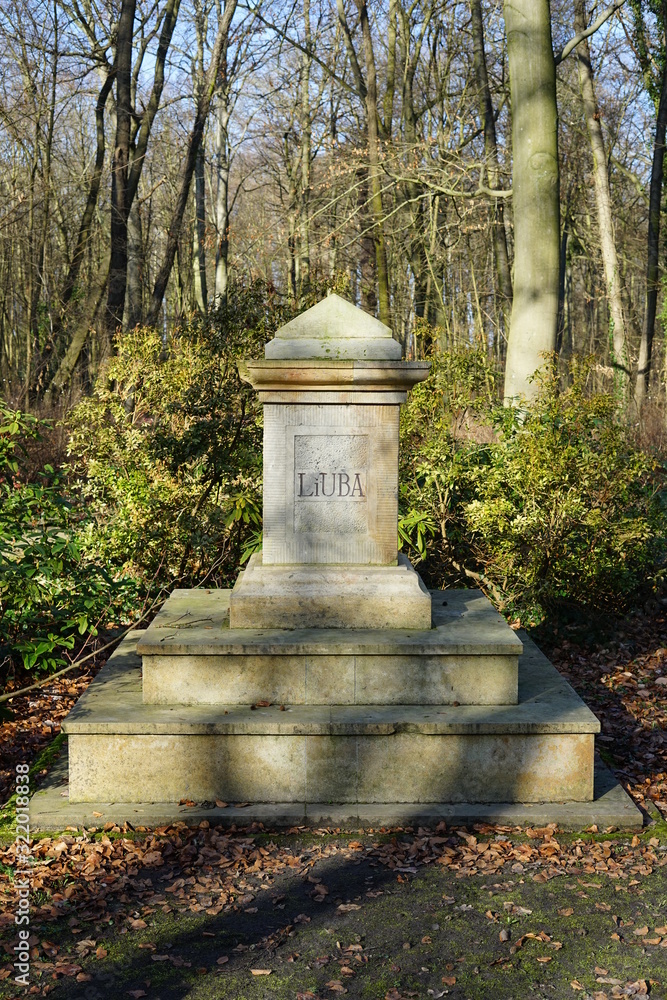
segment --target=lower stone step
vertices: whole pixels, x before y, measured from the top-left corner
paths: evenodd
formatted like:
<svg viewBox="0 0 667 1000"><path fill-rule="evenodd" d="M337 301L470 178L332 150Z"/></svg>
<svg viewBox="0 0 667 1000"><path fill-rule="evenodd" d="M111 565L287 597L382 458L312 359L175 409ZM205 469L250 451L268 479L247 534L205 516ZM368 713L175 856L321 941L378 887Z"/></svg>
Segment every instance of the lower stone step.
<svg viewBox="0 0 667 1000"><path fill-rule="evenodd" d="M489 706L415 705L356 706L271 705L254 710L244 705L145 705L143 701L136 633L126 639L71 712L63 726L69 740L69 802L118 801L122 802L208 800L296 803L455 803L592 801L593 795L594 736L600 723L551 664L526 637L519 667L519 704Z"/></svg>
<svg viewBox="0 0 667 1000"><path fill-rule="evenodd" d="M194 827L206 822L213 826L244 828L259 823L267 829L312 827L342 829L408 827L420 825L434 826L443 821L452 826L484 822L509 826L524 825L542 826L552 822L565 830L582 830L596 823L600 831L607 828L640 829L645 817L605 765L596 756L593 800L589 802L529 803L356 803L336 804L315 802L279 803L220 802L219 806L208 800L169 802L144 801L137 803L99 800L83 803L69 802L68 756L66 746L30 801L30 827L35 831L58 830L75 827L99 828L110 822L122 826L127 822L135 828L153 828L181 822Z"/></svg>

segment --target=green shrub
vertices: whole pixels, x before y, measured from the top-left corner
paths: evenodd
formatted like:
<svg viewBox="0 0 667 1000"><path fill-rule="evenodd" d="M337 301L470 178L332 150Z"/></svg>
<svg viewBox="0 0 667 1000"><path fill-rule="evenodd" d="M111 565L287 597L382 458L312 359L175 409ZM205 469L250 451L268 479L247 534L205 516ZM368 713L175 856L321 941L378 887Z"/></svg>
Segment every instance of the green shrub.
<svg viewBox="0 0 667 1000"><path fill-rule="evenodd" d="M228 305L205 318L193 317L170 341L166 352L159 333L140 328L117 339L115 353L97 379L92 395L78 405L69 418L71 470L91 517L84 545L118 571L132 574L146 593L156 586L233 585L241 563L261 545L262 501L262 420L257 395L238 375L237 361L263 356L264 346L279 327L293 317L296 309L260 282L231 289ZM322 297L323 287L313 287L308 304Z"/></svg>
<svg viewBox="0 0 667 1000"><path fill-rule="evenodd" d="M483 584L504 610L518 614L527 625L564 605L619 611L659 586L664 576L666 512L664 502L664 471L657 462L634 448L617 420L614 399L587 389L591 362L573 359L563 388L555 360L550 360L537 376L538 395L526 412L498 407L484 377L484 358L470 353L459 359L437 359L428 382L413 394L402 425L405 444L403 510L418 511L434 526L434 533L422 554L427 572L438 585L463 578ZM473 432L460 437L461 416L471 418ZM480 442L473 439L485 424L489 440ZM419 555L418 538L409 540ZM457 400L454 413L448 399ZM468 371L467 384L460 376Z"/></svg>
<svg viewBox="0 0 667 1000"><path fill-rule="evenodd" d="M25 453L24 441L39 434L39 424L34 418L13 410L0 400L0 671L3 678L22 664L24 669L51 670L66 663L62 653L96 634L100 625L127 614L136 603L136 589L130 580L114 578L94 555L84 555L79 540L86 512L75 504L60 477L47 465L35 482L21 481L21 460Z"/></svg>

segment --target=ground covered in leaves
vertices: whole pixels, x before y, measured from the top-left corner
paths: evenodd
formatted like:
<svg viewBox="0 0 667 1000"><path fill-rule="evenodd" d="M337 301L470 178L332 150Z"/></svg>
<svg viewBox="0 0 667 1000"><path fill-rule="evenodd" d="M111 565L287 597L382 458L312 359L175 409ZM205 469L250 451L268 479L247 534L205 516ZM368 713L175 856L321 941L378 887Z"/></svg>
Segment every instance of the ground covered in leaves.
<svg viewBox="0 0 667 1000"><path fill-rule="evenodd" d="M576 625L547 628L536 639L604 723L599 751L654 822L634 837L611 829L566 836L553 827L529 829L494 827L344 831L295 829L278 835L257 826L242 831L178 825L151 831L129 827L67 832L32 842L31 995L93 1000L109 996L171 1000L190 998L323 1000L340 995L381 1000L451 996L457 1000L582 997L667 996L667 754L666 750L667 622L664 612L631 616L600 633ZM3 801L10 794L16 762L32 762L37 780L48 764L48 749L64 717L91 679L95 669L62 679L13 703L15 718L2 725ZM13 983L16 895L13 883L16 855L11 833L13 804L4 809L4 843L0 856L0 941L6 963L0 969L0 998L27 995Z"/></svg>

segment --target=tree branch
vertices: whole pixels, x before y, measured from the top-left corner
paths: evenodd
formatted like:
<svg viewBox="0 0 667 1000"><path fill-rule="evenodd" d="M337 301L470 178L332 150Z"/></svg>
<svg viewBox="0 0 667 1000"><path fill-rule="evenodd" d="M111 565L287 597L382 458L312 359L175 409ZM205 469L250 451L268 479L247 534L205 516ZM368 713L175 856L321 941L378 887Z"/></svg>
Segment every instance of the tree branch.
<svg viewBox="0 0 667 1000"><path fill-rule="evenodd" d="M613 14L623 6L626 0L614 0L598 17L588 28L575 35L569 40L558 54L554 54L555 65L559 65L580 43L580 42L594 34Z"/></svg>

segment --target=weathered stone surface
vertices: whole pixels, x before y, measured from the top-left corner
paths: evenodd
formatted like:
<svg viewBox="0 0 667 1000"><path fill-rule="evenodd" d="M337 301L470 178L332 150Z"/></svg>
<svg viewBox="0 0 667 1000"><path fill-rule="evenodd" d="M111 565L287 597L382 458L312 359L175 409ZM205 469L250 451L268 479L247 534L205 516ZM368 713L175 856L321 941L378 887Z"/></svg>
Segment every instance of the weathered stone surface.
<svg viewBox="0 0 667 1000"><path fill-rule="evenodd" d="M265 565L259 553L252 557L247 568L238 578L230 598L230 625L232 629L307 629L315 624L322 629L399 629L426 630L431 628L431 598L421 579L404 556L400 555L397 566L330 566L312 563L305 565Z"/></svg>
<svg viewBox="0 0 667 1000"><path fill-rule="evenodd" d="M331 294L278 330L273 340L265 346L266 359L341 358L395 359L401 357L401 345L393 340L391 330L379 321L336 294Z"/></svg>
<svg viewBox="0 0 667 1000"><path fill-rule="evenodd" d="M378 405L269 404L264 405L264 485L263 564L320 564L393 565L397 558L398 480L398 406Z"/></svg>
<svg viewBox="0 0 667 1000"><path fill-rule="evenodd" d="M229 625L229 590L187 590L176 589L171 595L146 631L139 634L137 650L141 655L303 655L314 656L369 655L421 655L518 656L522 650L522 641L479 590L432 591L432 628L428 630L400 629L232 629Z"/></svg>
<svg viewBox="0 0 667 1000"><path fill-rule="evenodd" d="M518 697L518 656L362 656L233 656L183 655L143 656L143 700L145 704L177 705L182 704L251 704L266 699L276 704L307 705L469 705L516 704Z"/></svg>
<svg viewBox="0 0 667 1000"><path fill-rule="evenodd" d="M121 788L123 801L176 801L184 797L202 800L228 799L261 802L326 800L342 802L560 801L564 800L585 801L593 798L593 734L486 735L482 736L399 734L364 736L279 736L263 733L251 735L210 736L196 735L80 735L70 739L70 801L112 800Z"/></svg>
<svg viewBox="0 0 667 1000"><path fill-rule="evenodd" d="M323 802L255 803L240 808L232 804L222 809L207 802L199 802L192 806L180 805L176 802L146 802L129 803L97 800L84 803L69 803L68 758L66 746L30 801L30 826L35 831L62 830L67 826L90 827L112 822L122 825L125 821L150 828L177 822L196 827L205 819L212 825L242 826L255 822L262 823L268 828L308 825L312 827L330 826L356 829L361 826L435 825L443 819L452 826L484 822L505 825L543 825L555 821L562 830L581 830L595 823L601 829L610 826L626 829L642 828L643 815L605 765L596 757L593 800L589 802L529 803L355 803L335 804Z"/></svg>
<svg viewBox="0 0 667 1000"><path fill-rule="evenodd" d="M247 706L166 706L142 704L139 659L127 640L98 676L63 724L70 741L70 801L111 800L121 788L124 801L225 798L264 802L328 801L377 803L460 802L584 800L592 796L593 738L600 724L575 693L527 638L520 666L520 702L513 706L367 706L349 705L265 707L253 711Z"/></svg>
<svg viewBox="0 0 667 1000"><path fill-rule="evenodd" d="M519 662L519 704L482 706L477 705L393 706L327 705L286 706L287 711L280 711L279 705L252 710L249 705L145 705L142 700L141 661L135 650L143 635L139 632L127 637L99 673L63 723L63 731L72 737L81 734L178 734L366 735L405 732L470 735L480 734L597 733L600 729L599 721L527 636L522 637L526 648Z"/></svg>
<svg viewBox="0 0 667 1000"><path fill-rule="evenodd" d="M116 799L121 788L123 801L135 802L153 798L158 801L179 801L182 797L215 800L224 794L231 800L270 801L301 801L305 799L305 738L296 736L241 736L224 738L213 736L128 736L116 734L104 736L79 736L71 741L69 751L69 776L70 802L86 801L92 798Z"/></svg>

